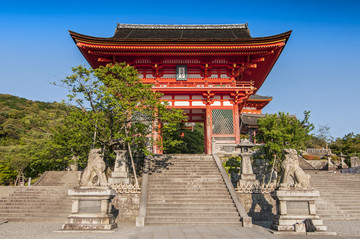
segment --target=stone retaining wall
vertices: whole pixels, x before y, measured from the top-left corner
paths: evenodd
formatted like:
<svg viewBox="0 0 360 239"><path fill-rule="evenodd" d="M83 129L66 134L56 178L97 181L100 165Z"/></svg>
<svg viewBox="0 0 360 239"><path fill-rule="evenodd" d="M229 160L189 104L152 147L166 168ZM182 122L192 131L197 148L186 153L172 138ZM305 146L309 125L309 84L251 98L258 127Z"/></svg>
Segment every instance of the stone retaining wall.
<svg viewBox="0 0 360 239"><path fill-rule="evenodd" d="M306 160L306 162L307 162L313 167L315 168L313 169L321 170L326 168L327 166L328 161L326 160Z"/></svg>
<svg viewBox="0 0 360 239"><path fill-rule="evenodd" d="M117 193L117 195L112 199L112 203L114 207L114 214L116 217L116 221L117 223L126 222L133 222L135 223L139 208L140 202L140 193Z"/></svg>
<svg viewBox="0 0 360 239"><path fill-rule="evenodd" d="M252 219L254 221L271 221L273 217L276 213L276 202L271 196L269 193L241 193L237 192L238 196L246 210L248 214Z"/></svg>

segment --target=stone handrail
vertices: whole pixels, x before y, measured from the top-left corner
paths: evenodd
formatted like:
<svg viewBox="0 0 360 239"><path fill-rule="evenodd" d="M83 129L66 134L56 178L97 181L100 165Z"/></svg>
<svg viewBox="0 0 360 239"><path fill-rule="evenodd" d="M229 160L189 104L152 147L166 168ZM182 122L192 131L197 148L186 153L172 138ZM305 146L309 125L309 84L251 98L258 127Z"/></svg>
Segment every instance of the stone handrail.
<svg viewBox="0 0 360 239"><path fill-rule="evenodd" d="M33 186L37 186L44 178L49 172L50 171L46 171L31 185Z"/></svg>
<svg viewBox="0 0 360 239"><path fill-rule="evenodd" d="M322 149L310 148L306 148L306 153L311 154L317 155L321 156L330 155L332 154L331 149Z"/></svg>
<svg viewBox="0 0 360 239"><path fill-rule="evenodd" d="M242 223L243 227L252 227L252 221L251 217L248 216L246 211L241 202L231 182L229 177L221 163L220 158L215 154L213 154L213 158L214 158L218 168L220 172L228 190L232 199L241 218Z"/></svg>
<svg viewBox="0 0 360 239"><path fill-rule="evenodd" d="M136 220L136 227L143 227L145 226L146 208L147 204L148 184L148 177L150 162L149 163L149 158L145 158L144 168L142 180L141 189L140 201L138 217L137 215Z"/></svg>

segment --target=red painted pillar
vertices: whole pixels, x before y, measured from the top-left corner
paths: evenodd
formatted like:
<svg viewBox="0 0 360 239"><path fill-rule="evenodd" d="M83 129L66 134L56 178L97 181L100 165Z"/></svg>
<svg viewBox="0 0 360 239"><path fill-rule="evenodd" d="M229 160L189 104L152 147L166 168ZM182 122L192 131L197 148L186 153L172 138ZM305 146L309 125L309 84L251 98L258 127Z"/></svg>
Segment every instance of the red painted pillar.
<svg viewBox="0 0 360 239"><path fill-rule="evenodd" d="M204 128L204 151L206 155L207 153L207 122L206 117L205 115Z"/></svg>
<svg viewBox="0 0 360 239"><path fill-rule="evenodd" d="M210 104L207 104L206 107L206 151L207 149L206 154L212 154L212 114L210 106Z"/></svg>
<svg viewBox="0 0 360 239"><path fill-rule="evenodd" d="M238 145L240 142L240 129L239 112L239 108L238 104L235 103L233 106L234 116L234 127L235 137L235 141Z"/></svg>

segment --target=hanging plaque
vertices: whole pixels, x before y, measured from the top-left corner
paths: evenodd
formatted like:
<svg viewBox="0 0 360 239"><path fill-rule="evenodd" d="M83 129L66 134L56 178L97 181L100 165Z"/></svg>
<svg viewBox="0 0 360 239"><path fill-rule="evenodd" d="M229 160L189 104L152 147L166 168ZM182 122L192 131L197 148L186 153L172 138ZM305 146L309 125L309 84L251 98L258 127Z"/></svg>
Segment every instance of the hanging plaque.
<svg viewBox="0 0 360 239"><path fill-rule="evenodd" d="M177 75L177 81L187 81L187 66L185 65L178 65L177 68L177 72L176 77Z"/></svg>

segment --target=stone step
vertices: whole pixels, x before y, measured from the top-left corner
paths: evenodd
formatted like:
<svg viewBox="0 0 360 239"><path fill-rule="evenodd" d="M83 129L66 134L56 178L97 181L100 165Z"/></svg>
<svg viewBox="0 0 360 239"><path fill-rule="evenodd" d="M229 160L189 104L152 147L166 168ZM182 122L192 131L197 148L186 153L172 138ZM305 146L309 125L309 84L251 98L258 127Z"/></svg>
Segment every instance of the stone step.
<svg viewBox="0 0 360 239"><path fill-rule="evenodd" d="M58 186L24 186L22 187L17 187L17 191L38 191L42 192L55 191L64 190L64 191L68 189L68 187Z"/></svg>
<svg viewBox="0 0 360 239"><path fill-rule="evenodd" d="M182 193L187 193L191 194L196 193L204 193L205 196L206 194L207 193L228 193L227 189L208 189L198 188L200 189L194 188L189 188L181 190L174 189L170 190L166 190L159 188L155 188L157 189L150 189L152 190L148 192L149 196L151 194L159 195Z"/></svg>
<svg viewBox="0 0 360 239"><path fill-rule="evenodd" d="M216 226L221 225L235 227L241 227L243 223L239 222L201 222L147 222L146 220L146 225L149 226L155 226L174 225L192 225L207 226L212 225Z"/></svg>
<svg viewBox="0 0 360 239"><path fill-rule="evenodd" d="M162 199L154 198L150 198L146 201L150 204L155 203L167 204L171 204L194 203L208 203L219 204L224 203L231 202L233 201L229 198L219 199L215 198L209 199L197 199L193 198L185 199Z"/></svg>
<svg viewBox="0 0 360 239"><path fill-rule="evenodd" d="M211 170L209 171L215 170L219 170L216 167L215 163L214 165L199 166L187 165L166 165L169 167L151 167L157 169L174 170L174 171L182 169L193 170L205 170L203 171Z"/></svg>
<svg viewBox="0 0 360 239"><path fill-rule="evenodd" d="M183 182L182 183L178 182L180 183L157 183L150 186L148 187L152 189L155 188L166 188L170 189L187 188L221 188L224 186L220 183L206 183L192 182L187 183Z"/></svg>
<svg viewBox="0 0 360 239"><path fill-rule="evenodd" d="M217 178L222 179L222 178L218 173L211 175L207 175L195 173L191 174L192 173L185 173L182 175L175 175L172 177L166 177L169 176L164 173L160 173L162 174L152 174L150 179L148 180L159 179L169 179L169 180L174 178L187 179L201 179L206 178L204 179L211 178ZM165 175L167 176L164 176Z"/></svg>
<svg viewBox="0 0 360 239"><path fill-rule="evenodd" d="M239 216L237 212L204 212L200 211L186 212L180 212L182 211L176 212L155 212L149 211L151 212L147 212L147 216L145 217L175 217L180 218L191 217L189 218L196 217L209 217L207 218L220 217L224 218L233 217L238 218Z"/></svg>
<svg viewBox="0 0 360 239"><path fill-rule="evenodd" d="M231 198L229 194L227 193L222 193L220 194L207 195L199 194L169 194L149 194L148 197L149 199L153 198L164 199L162 198L171 199L187 199L187 198L191 199L195 198L200 199L206 199L219 198L217 199L224 198Z"/></svg>
<svg viewBox="0 0 360 239"><path fill-rule="evenodd" d="M169 203L165 204L165 203L160 204L156 203L149 203L147 204L147 208L173 208L177 209L177 208L196 209L201 209L206 210L209 208L222 208L226 209L231 208L235 208L234 203L233 203L229 201L220 204L208 203L207 202L203 203L192 203L188 202L176 203Z"/></svg>
<svg viewBox="0 0 360 239"><path fill-rule="evenodd" d="M219 177L217 178L201 177L203 178L184 178L178 177L180 178L151 178L149 181L149 182L154 183L194 183L198 182L203 183L215 183L213 182L223 183L223 179Z"/></svg>
<svg viewBox="0 0 360 239"><path fill-rule="evenodd" d="M60 199L40 199L36 198L32 199L14 198L9 199L9 198L7 199L2 199L1 198L0 203L8 203L23 202L34 203L59 203L59 200ZM61 199L60 201L70 201L70 199Z"/></svg>
<svg viewBox="0 0 360 239"><path fill-rule="evenodd" d="M201 178L181 178L176 177L170 178L159 177L155 178L149 179L149 183L153 184L160 183L171 183L175 184L180 183L194 183L199 182L218 183L222 183L224 182L222 178L217 178L209 179L205 177Z"/></svg>
<svg viewBox="0 0 360 239"><path fill-rule="evenodd" d="M197 194L164 194L160 195L156 194L149 194L148 196L149 200L151 198L160 198L158 199L167 198L175 198L179 199L186 198L199 198L197 199L204 198L228 198L230 197L228 193L223 193L219 194L207 195L199 194L195 193Z"/></svg>
<svg viewBox="0 0 360 239"><path fill-rule="evenodd" d="M193 166L204 165L216 165L216 164L214 160L202 161L204 160L170 160L168 161L156 161L151 164L156 165L176 165L180 164Z"/></svg>
<svg viewBox="0 0 360 239"><path fill-rule="evenodd" d="M52 205L70 205L72 204L71 201L58 201L60 202L54 201L44 201L40 202L36 201L9 201L4 202L0 202L0 205L5 206L16 205L20 206L21 205L35 206Z"/></svg>
<svg viewBox="0 0 360 239"><path fill-rule="evenodd" d="M239 216L235 217L188 217L175 217L177 216L172 217L168 216L169 217L161 217L147 216L146 219L146 223L153 223L157 224L166 223L182 223L201 224L205 223L207 224L211 222L214 223L234 223L239 222L240 224L240 218Z"/></svg>
<svg viewBox="0 0 360 239"><path fill-rule="evenodd" d="M216 212L220 213L224 212L224 209L226 209L226 212L233 213L238 213L235 207L236 206L228 207L205 207L197 208L191 207L187 208L187 207L178 208L164 207L159 206L157 207L148 207L147 209L147 213L185 213L210 212L214 213Z"/></svg>
<svg viewBox="0 0 360 239"><path fill-rule="evenodd" d="M213 170L209 171L193 170L186 170L182 169L184 170L176 170L178 171L171 170L167 170L155 172L151 172L150 175L158 176L169 177L167 178L176 177L195 176L201 175L205 177L211 177L217 175L219 175L219 171Z"/></svg>
<svg viewBox="0 0 360 239"><path fill-rule="evenodd" d="M10 195L11 198L28 199L35 199L33 198L45 199L49 198L50 199L64 199L71 198L66 195L55 195L47 197L45 196L47 195L19 195L15 194L17 195ZM10 198L8 197L2 197L1 199Z"/></svg>
<svg viewBox="0 0 360 239"><path fill-rule="evenodd" d="M185 197L169 197L165 196L163 197L149 197L148 199L149 203L181 203L186 201L189 202L193 203L204 202L204 203L209 202L219 203L228 202L227 200L231 200L230 202L232 202L231 196L213 197L212 198L206 197L193 197L189 196Z"/></svg>
<svg viewBox="0 0 360 239"><path fill-rule="evenodd" d="M8 220L10 222L45 222L43 221L49 222L53 222L64 223L68 215L63 215L55 217L51 217L35 216L29 216L25 217L23 216L19 216L3 217L0 213L0 221L4 220Z"/></svg>
<svg viewBox="0 0 360 239"><path fill-rule="evenodd" d="M334 221L343 220L353 220L360 219L360 215L349 215L345 214L335 215L333 213L329 214L323 214L319 213L319 216L324 220L336 220Z"/></svg>
<svg viewBox="0 0 360 239"><path fill-rule="evenodd" d="M173 213L166 212L162 213L164 212L156 213L150 212L145 216L151 218L151 217L156 218L156 217L161 218L173 218L171 217L180 218L191 218L195 217L216 218L238 218L239 221L239 216L237 212L222 212L224 213L216 212L171 212Z"/></svg>
<svg viewBox="0 0 360 239"><path fill-rule="evenodd" d="M341 195L323 194L321 192L320 196L325 199L329 198L334 199L345 199L343 200L350 199L354 199L359 198L360 195L353 194L349 195L345 195L347 196L345 198L344 195L339 194Z"/></svg>
<svg viewBox="0 0 360 239"><path fill-rule="evenodd" d="M69 213L55 213L51 212L45 213L26 213L20 212L18 213L1 213L0 217L4 218L21 217L63 217L65 220Z"/></svg>
<svg viewBox="0 0 360 239"><path fill-rule="evenodd" d="M26 208L28 209L20 208L11 209L5 208L0 208L0 215L2 215L6 213L57 213L64 214L64 212L68 211L68 215L71 211L72 210L67 210L72 207L61 208L61 207L59 208L50 208L46 209L38 208Z"/></svg>
<svg viewBox="0 0 360 239"><path fill-rule="evenodd" d="M171 192L175 191L184 192L194 191L196 190L200 192L207 191L207 190L212 191L217 191L222 192L226 191L226 189L219 186L215 186L197 185L190 185L168 186L155 185L150 187L149 186L149 190L153 192Z"/></svg>
<svg viewBox="0 0 360 239"><path fill-rule="evenodd" d="M213 159L203 159L199 158L187 159L179 159L171 158L173 159L165 160L156 160L150 161L150 165L165 165L175 163L190 163L195 165L198 164L211 164L215 163Z"/></svg>

